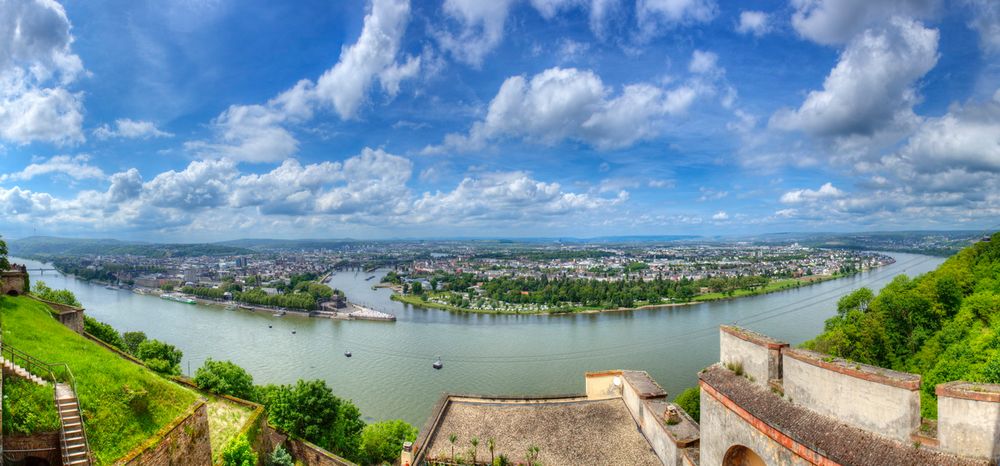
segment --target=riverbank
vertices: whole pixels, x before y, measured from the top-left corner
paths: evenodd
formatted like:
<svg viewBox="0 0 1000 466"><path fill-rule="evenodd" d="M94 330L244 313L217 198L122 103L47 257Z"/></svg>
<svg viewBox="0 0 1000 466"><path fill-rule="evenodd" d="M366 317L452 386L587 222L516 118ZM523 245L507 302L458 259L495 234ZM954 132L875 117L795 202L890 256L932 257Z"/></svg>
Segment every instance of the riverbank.
<svg viewBox="0 0 1000 466"><path fill-rule="evenodd" d="M854 275L861 272L850 274L816 275L803 278L795 278L776 281L758 289L750 290L741 289L729 294L714 292L695 296L692 301L668 303L647 303L631 307L605 308L593 306L577 306L560 308L555 310L533 311L512 311L464 308L434 301L430 301L419 296L400 294L399 287L392 287L393 293L389 299L415 306L461 313L478 314L511 315L537 315L541 316L556 315L605 313L678 307L717 301L731 300L746 297L763 295L786 290L809 286Z"/></svg>

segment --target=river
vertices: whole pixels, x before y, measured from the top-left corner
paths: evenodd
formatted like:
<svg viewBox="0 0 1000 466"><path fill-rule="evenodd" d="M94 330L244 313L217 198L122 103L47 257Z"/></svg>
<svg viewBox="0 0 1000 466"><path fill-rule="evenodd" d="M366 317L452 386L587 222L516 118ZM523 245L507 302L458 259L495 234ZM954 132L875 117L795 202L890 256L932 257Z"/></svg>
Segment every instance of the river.
<svg viewBox="0 0 1000 466"><path fill-rule="evenodd" d="M583 393L583 372L610 369L636 369L648 371L672 396L696 382L697 371L718 360L718 324L736 323L797 345L822 331L824 321L835 313L835 303L842 295L864 285L877 290L901 272L912 276L937 268L943 258L891 252L895 264L849 277L765 295L653 310L551 316L464 314L415 307L389 300L390 289L370 289L385 272L362 273L338 272L329 285L345 291L349 299L397 315L397 322L346 321L288 316L277 318L268 314L178 303L120 290L111 290L55 272L32 272L32 282L45 281L51 288L71 290L83 304L89 315L122 331L141 330L149 336L175 345L184 352L182 371L193 373L207 357L232 361L247 369L258 383L293 383L298 379L325 379L337 395L353 400L368 421L400 417L420 428L442 392L488 394L529 394L534 395ZM42 263L11 257L12 262L39 269ZM445 368L436 371L430 364L440 354ZM346 349L354 354L350 359L343 356Z"/></svg>

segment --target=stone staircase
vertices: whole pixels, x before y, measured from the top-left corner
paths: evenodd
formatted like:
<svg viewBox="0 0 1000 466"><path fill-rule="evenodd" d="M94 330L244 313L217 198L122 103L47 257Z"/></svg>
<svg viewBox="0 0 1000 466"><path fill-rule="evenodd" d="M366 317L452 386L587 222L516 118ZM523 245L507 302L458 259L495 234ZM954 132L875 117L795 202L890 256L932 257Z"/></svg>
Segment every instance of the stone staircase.
<svg viewBox="0 0 1000 466"><path fill-rule="evenodd" d="M77 398L70 384L57 383L55 389L55 400L62 424L61 435L63 466L76 465L91 465L88 443L83 428L83 421Z"/></svg>
<svg viewBox="0 0 1000 466"><path fill-rule="evenodd" d="M47 385L46 380L29 372L25 369L10 360L0 356L0 361L5 371L24 379L28 380L41 386Z"/></svg>

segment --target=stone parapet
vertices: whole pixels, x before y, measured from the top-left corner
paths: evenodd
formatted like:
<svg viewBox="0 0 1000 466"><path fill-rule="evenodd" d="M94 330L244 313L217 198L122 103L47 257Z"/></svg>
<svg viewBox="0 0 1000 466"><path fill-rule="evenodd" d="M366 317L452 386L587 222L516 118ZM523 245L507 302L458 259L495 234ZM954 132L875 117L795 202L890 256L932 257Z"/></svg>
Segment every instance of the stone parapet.
<svg viewBox="0 0 1000 466"><path fill-rule="evenodd" d="M980 384L964 382L952 382L936 386L936 393L938 397L938 442L941 449L949 452L987 459L995 462L1000 461L1000 384Z"/></svg>

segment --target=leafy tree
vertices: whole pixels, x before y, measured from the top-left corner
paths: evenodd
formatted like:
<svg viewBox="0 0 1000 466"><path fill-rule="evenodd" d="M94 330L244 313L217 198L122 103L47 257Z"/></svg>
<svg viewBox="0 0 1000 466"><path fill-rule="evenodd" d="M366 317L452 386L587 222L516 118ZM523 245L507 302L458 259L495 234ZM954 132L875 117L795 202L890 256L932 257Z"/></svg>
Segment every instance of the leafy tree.
<svg viewBox="0 0 1000 466"><path fill-rule="evenodd" d="M218 361L208 358L196 372L194 380L198 387L215 393L228 395L245 399L252 399L254 395L253 378L247 371L230 361Z"/></svg>
<svg viewBox="0 0 1000 466"><path fill-rule="evenodd" d="M0 270L6 270L10 269L10 264L8 258L8 248L6 242L0 236Z"/></svg>
<svg viewBox="0 0 1000 466"><path fill-rule="evenodd" d="M147 337L145 333L141 331L132 331L121 334L124 342L125 349L129 354L136 355L138 350L139 345L147 340Z"/></svg>
<svg viewBox="0 0 1000 466"><path fill-rule="evenodd" d="M91 317L84 315L84 331L88 333L111 346L126 352L126 346L124 341L118 331L108 324L99 321Z"/></svg>
<svg viewBox="0 0 1000 466"><path fill-rule="evenodd" d="M265 405L271 423L290 434L307 440L349 459L358 459L362 435L365 424L361 419L360 411L351 402L337 397L322 379L309 381L300 380L294 385L268 385L258 388L258 401Z"/></svg>
<svg viewBox="0 0 1000 466"><path fill-rule="evenodd" d="M224 466L256 466L258 458L245 435L241 435L230 442L223 451L222 455Z"/></svg>
<svg viewBox="0 0 1000 466"><path fill-rule="evenodd" d="M409 424L401 420L390 420L366 425L361 435L361 450L360 459L367 464L380 464L384 462L391 463L398 459L404 442L416 440L417 429Z"/></svg>
<svg viewBox="0 0 1000 466"><path fill-rule="evenodd" d="M417 281L418 282L413 282L411 286L411 293L415 295L422 295L423 293L423 287L421 282Z"/></svg>
<svg viewBox="0 0 1000 466"><path fill-rule="evenodd" d="M76 307L81 307L81 304L70 290L54 290L48 287L44 281L39 281L33 285L33 293L40 298L45 300Z"/></svg>
<svg viewBox="0 0 1000 466"><path fill-rule="evenodd" d="M854 291L851 293L843 297L838 301L837 308L838 315L844 316L847 312L854 310L866 311L869 303L874 299L874 293L868 288L864 287Z"/></svg>
<svg viewBox="0 0 1000 466"><path fill-rule="evenodd" d="M675 403L695 420L700 422L700 389L697 385L684 390L675 399Z"/></svg>
<svg viewBox="0 0 1000 466"><path fill-rule="evenodd" d="M280 445L277 445L268 459L267 466L294 466L294 460L290 454Z"/></svg>
<svg viewBox="0 0 1000 466"><path fill-rule="evenodd" d="M180 374L180 363L183 355L182 351L171 345L155 339L145 341L138 346L136 356L141 360L151 369L157 372L169 375L176 375Z"/></svg>

